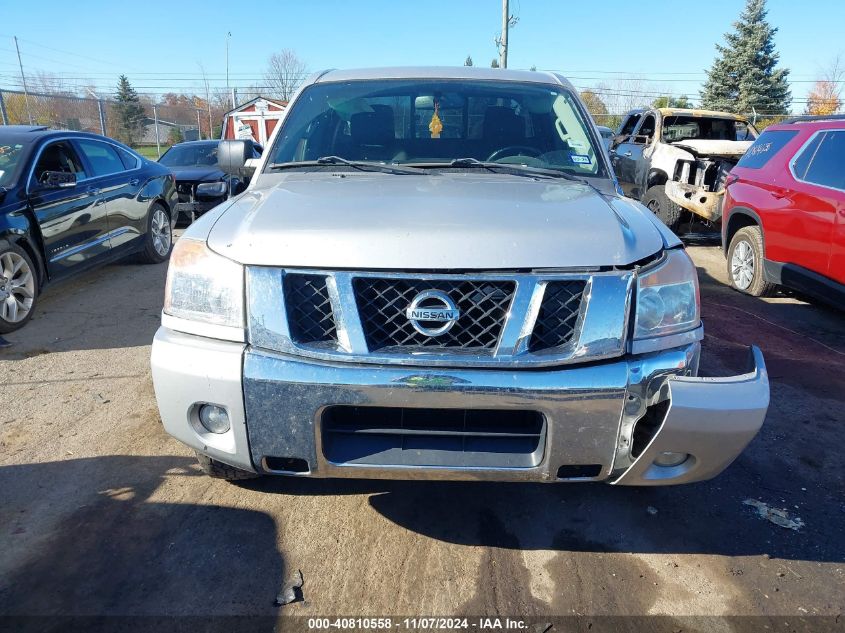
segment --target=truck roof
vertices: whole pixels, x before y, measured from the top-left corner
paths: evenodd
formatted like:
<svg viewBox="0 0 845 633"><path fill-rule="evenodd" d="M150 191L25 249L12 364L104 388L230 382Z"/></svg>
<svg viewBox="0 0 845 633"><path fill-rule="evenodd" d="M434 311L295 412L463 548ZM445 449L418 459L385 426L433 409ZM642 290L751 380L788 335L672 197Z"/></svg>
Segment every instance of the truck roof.
<svg viewBox="0 0 845 633"><path fill-rule="evenodd" d="M574 91L571 83L561 75L557 73L542 71L518 70L463 66L453 67L432 67L390 67L334 70L326 70L313 76L309 83L317 83L362 80L391 79L457 79L503 81L560 85Z"/></svg>
<svg viewBox="0 0 845 633"><path fill-rule="evenodd" d="M746 117L732 113L702 109L676 108L657 108L662 116L685 116L696 117L725 118L740 121L747 121Z"/></svg>

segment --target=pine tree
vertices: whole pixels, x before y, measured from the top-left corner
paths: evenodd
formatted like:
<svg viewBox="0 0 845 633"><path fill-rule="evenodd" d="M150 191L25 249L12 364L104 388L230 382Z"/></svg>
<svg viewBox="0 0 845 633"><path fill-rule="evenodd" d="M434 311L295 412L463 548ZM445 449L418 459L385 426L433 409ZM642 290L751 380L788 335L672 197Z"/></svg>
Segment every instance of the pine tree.
<svg viewBox="0 0 845 633"><path fill-rule="evenodd" d="M702 107L739 113L787 114L789 110L791 95L787 79L790 70L782 68L776 69L780 55L775 51L774 36L778 29L770 25L766 19L766 0L747 0L745 8L738 21L734 23L734 31L725 35L725 44L716 46L718 53L717 57L708 73L708 78L701 93Z"/></svg>
<svg viewBox="0 0 845 633"><path fill-rule="evenodd" d="M116 102L114 108L117 119L117 127L116 134L117 138L128 145L134 145L141 135L145 113L137 93L130 83L125 75L120 75L117 89Z"/></svg>
<svg viewBox="0 0 845 633"><path fill-rule="evenodd" d="M465 58L464 66L470 67L473 66L473 61L471 56L469 55Z"/></svg>
<svg viewBox="0 0 845 633"><path fill-rule="evenodd" d="M500 68L498 59L494 58L491 62L491 68Z"/></svg>

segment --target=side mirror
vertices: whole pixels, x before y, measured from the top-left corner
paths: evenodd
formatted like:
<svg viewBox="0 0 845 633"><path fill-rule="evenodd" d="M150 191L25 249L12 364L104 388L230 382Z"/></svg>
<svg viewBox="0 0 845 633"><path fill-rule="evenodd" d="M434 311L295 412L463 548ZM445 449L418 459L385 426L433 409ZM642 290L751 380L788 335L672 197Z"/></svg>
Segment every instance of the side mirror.
<svg viewBox="0 0 845 633"><path fill-rule="evenodd" d="M42 188L47 189L72 188L76 186L76 175L72 173L53 171L44 171L40 176L38 182Z"/></svg>
<svg viewBox="0 0 845 633"><path fill-rule="evenodd" d="M224 140L219 142L217 155L219 168L225 173L232 175L245 175L254 171L254 167L247 166L247 161L252 158L252 144L243 140Z"/></svg>

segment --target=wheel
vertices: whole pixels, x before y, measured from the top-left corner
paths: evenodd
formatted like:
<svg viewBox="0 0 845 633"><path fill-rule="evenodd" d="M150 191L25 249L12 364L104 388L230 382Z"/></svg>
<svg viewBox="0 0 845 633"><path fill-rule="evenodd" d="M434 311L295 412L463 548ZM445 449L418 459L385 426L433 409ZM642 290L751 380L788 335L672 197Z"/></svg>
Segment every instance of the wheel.
<svg viewBox="0 0 845 633"><path fill-rule="evenodd" d="M669 199L665 192L664 185L659 185L650 187L642 199L642 204L648 208L669 228L675 233L680 227L683 208Z"/></svg>
<svg viewBox="0 0 845 633"><path fill-rule="evenodd" d="M747 226L738 230L731 240L727 254L727 271L732 287L742 292L756 297L772 295L776 289L776 285L765 280L763 273L764 250L761 229L757 226Z"/></svg>
<svg viewBox="0 0 845 633"><path fill-rule="evenodd" d="M170 216L166 209L158 203L154 203L150 210L147 231L145 238L144 248L141 254L141 262L155 264L165 261L169 256L173 243Z"/></svg>
<svg viewBox="0 0 845 633"><path fill-rule="evenodd" d="M37 298L38 288L35 266L27 252L15 244L0 239L0 334L12 332L24 326L33 314Z"/></svg>
<svg viewBox="0 0 845 633"><path fill-rule="evenodd" d="M215 460L201 453L196 452L196 456L200 467L203 472L210 477L230 481L244 480L258 478L258 474L243 470Z"/></svg>

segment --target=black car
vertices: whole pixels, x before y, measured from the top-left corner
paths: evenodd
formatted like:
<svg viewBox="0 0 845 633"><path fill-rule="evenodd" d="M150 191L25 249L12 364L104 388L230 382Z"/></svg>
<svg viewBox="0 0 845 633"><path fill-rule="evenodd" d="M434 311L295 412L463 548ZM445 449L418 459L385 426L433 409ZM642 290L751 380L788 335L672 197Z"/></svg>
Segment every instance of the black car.
<svg viewBox="0 0 845 633"><path fill-rule="evenodd" d="M66 277L79 271L136 253L146 262L157 263L167 260L172 247L173 209L176 202L175 180L167 168L143 158L121 143L99 135L81 132L58 131L36 126L0 126L0 335L22 327L32 316L37 298L46 283Z"/></svg>
<svg viewBox="0 0 845 633"><path fill-rule="evenodd" d="M176 211L191 221L231 196L241 193L247 187L248 181L227 175L218 166L217 154L218 140L184 142L174 145L161 156L159 163L169 168L175 175L179 197ZM260 158L263 149L259 144L252 142L252 158Z"/></svg>

